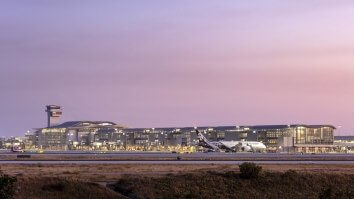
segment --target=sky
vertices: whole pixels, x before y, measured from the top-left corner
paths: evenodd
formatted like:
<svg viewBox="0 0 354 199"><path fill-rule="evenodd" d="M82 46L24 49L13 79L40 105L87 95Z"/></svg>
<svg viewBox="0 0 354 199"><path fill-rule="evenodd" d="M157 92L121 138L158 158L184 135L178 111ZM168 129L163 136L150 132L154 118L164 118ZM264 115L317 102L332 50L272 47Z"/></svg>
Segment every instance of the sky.
<svg viewBox="0 0 354 199"><path fill-rule="evenodd" d="M0 5L0 136L19 136L34 128L45 127L46 121L45 104L60 104L63 109L62 122L74 120L108 120L131 127L152 127L283 124L331 124L339 128L335 135L354 135L354 0L301 0L297 1L267 0L240 1L230 0L157 0L141 1L105 0L101 1L67 0L54 1L40 0L1 0Z"/></svg>

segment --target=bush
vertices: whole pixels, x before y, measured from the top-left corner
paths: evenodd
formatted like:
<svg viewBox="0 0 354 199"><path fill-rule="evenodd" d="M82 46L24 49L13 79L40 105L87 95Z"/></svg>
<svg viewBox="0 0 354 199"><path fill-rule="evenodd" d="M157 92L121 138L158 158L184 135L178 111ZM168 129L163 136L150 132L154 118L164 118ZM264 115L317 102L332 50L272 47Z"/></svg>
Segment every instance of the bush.
<svg viewBox="0 0 354 199"><path fill-rule="evenodd" d="M322 191L319 195L319 199L328 199L335 198L332 187L329 187L325 189L324 188L323 193Z"/></svg>
<svg viewBox="0 0 354 199"><path fill-rule="evenodd" d="M42 190L45 191L57 191L59 192L64 191L65 187L65 186L64 182L55 182L57 183L53 183L47 184L43 186L42 185Z"/></svg>
<svg viewBox="0 0 354 199"><path fill-rule="evenodd" d="M16 178L1 173L0 176L0 198L3 199L8 199L13 198L15 191L15 186Z"/></svg>
<svg viewBox="0 0 354 199"><path fill-rule="evenodd" d="M246 162L239 165L240 171L241 172L240 177L244 179L249 179L258 178L259 175L262 170L262 167L260 166L258 166L254 163Z"/></svg>
<svg viewBox="0 0 354 199"><path fill-rule="evenodd" d="M321 173L299 172L291 170L286 172L269 172L265 171L261 173L258 179L244 180L240 179L239 172L228 172L226 173L218 171L208 172L199 172L155 177L139 176L125 176L116 184L112 184L111 188L123 195L129 198L151 199L166 198L170 199L191 198L200 199L233 198L251 199L252 198L282 198L286 199L301 198L309 198L313 199L318 198L324 198L329 199L334 198L349 199L353 199L354 188L353 184L354 174L331 174Z"/></svg>
<svg viewBox="0 0 354 199"><path fill-rule="evenodd" d="M76 179L56 177L26 177L20 179L16 184L19 188L17 193L15 195L15 199L27 199L31 198L38 199L88 199L119 199L125 197L120 197L120 195L107 188L102 186L95 183L83 181Z"/></svg>

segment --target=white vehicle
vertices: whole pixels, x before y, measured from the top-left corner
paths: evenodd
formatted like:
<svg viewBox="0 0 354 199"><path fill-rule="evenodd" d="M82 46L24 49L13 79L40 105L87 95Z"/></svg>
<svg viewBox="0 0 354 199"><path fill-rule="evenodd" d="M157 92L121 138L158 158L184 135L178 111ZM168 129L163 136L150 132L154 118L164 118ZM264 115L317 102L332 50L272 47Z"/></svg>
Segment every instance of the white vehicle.
<svg viewBox="0 0 354 199"><path fill-rule="evenodd" d="M264 152L266 151L266 147L263 143L259 142L251 141L210 141L201 133L197 130L196 130L198 137L199 141L199 145L209 149L207 150L210 151L216 151L237 152Z"/></svg>
<svg viewBox="0 0 354 199"><path fill-rule="evenodd" d="M12 146L11 149L12 152L19 153L23 153L24 151L21 147L17 146Z"/></svg>

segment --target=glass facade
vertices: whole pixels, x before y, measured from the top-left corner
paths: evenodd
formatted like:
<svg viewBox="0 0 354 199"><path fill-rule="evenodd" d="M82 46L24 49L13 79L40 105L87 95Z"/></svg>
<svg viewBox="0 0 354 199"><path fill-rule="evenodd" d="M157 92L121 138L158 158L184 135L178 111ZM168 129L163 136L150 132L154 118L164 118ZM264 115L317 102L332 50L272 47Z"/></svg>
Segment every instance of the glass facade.
<svg viewBox="0 0 354 199"><path fill-rule="evenodd" d="M66 129L64 128L45 128L47 129L42 129L41 132L40 136L37 137L41 146L57 148L59 147L59 148L67 145L67 138Z"/></svg>
<svg viewBox="0 0 354 199"><path fill-rule="evenodd" d="M96 149L119 150L139 149L148 150L173 150L180 147L198 147L198 139L194 127L176 128L143 128L135 129L118 127L113 125L103 125L87 123L65 128L44 128L36 132L36 142L37 147L61 147L65 148L68 144L70 149ZM318 151L319 146L330 147L333 143L333 134L335 129L333 126L305 125L272 125L268 126L238 126L202 127L198 128L201 132L205 132L206 137L211 141L258 141L264 143L267 147L269 151L276 151L285 146L301 148L301 151Z"/></svg>
<svg viewBox="0 0 354 199"><path fill-rule="evenodd" d="M322 127L298 127L294 129L294 135L295 133L294 140L294 144L310 144L314 145L321 144L332 145L334 140L333 134L334 132L334 127L324 126L320 126Z"/></svg>

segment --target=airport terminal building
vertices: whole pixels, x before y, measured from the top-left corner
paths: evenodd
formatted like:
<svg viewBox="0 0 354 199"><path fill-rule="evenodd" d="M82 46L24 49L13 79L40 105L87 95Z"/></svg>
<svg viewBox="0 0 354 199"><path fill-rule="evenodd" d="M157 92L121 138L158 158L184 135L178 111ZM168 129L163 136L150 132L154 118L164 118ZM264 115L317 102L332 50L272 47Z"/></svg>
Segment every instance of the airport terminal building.
<svg viewBox="0 0 354 199"><path fill-rule="evenodd" d="M71 121L56 126L38 129L35 133L35 142L37 147L43 149L59 149L63 150L67 149L88 150L155 150L159 151L172 150L182 150L193 151L198 150L198 141L195 127L173 128L126 128L112 122L100 121ZM330 152L333 148L333 135L335 127L328 125L269 125L265 126L228 126L206 127L197 127L198 130L204 132L206 137L211 141L256 141L264 143L267 147L268 151L275 152L294 152L315 153Z"/></svg>
<svg viewBox="0 0 354 199"><path fill-rule="evenodd" d="M112 140L119 141L119 132L123 127L119 126L112 122L102 121L70 121L54 126L38 129L36 129L35 133L35 142L36 146L42 149L62 150L71 149L87 149L91 146L96 146L98 147L102 145L102 143L109 144Z"/></svg>
<svg viewBox="0 0 354 199"><path fill-rule="evenodd" d="M59 118L62 112L61 107L54 105L48 105L46 111L48 115L48 124L46 128L38 128L34 133L32 142L34 148L57 150L132 150L155 151L192 151L201 150L197 136L196 129L204 133L207 138L211 141L257 141L265 144L269 152L275 152L320 153L329 152L334 149L334 132L336 128L331 125L306 125L302 124L292 125L267 125L245 126L220 126L198 127L164 128L128 128L109 121L71 121L58 124Z"/></svg>

